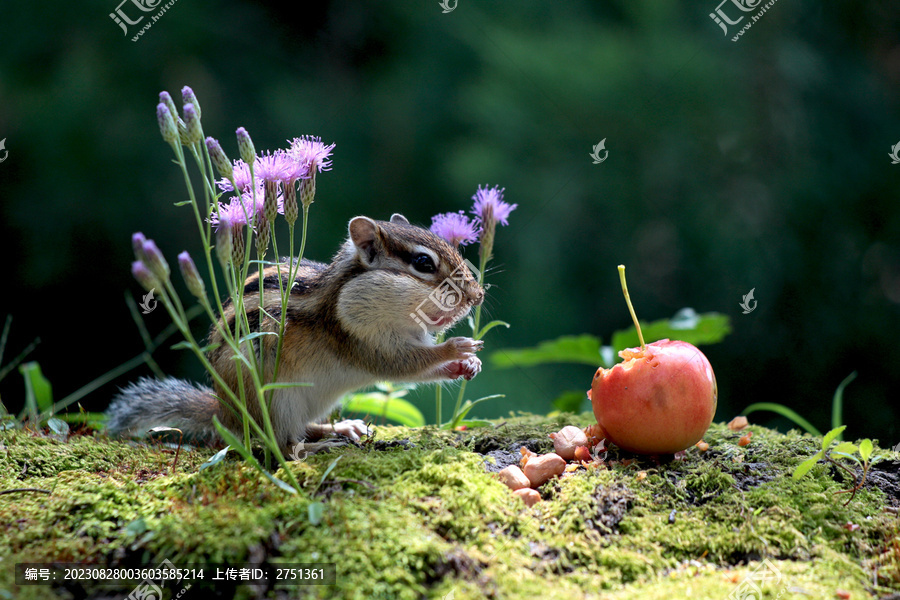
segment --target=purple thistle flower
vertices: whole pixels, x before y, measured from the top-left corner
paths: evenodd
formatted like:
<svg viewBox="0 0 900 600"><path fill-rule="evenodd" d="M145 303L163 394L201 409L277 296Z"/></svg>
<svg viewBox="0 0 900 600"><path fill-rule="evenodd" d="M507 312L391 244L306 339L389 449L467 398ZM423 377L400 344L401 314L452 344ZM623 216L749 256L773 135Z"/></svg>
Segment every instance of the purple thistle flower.
<svg viewBox="0 0 900 600"><path fill-rule="evenodd" d="M286 183L291 181L292 172L296 170L295 161L289 158L284 151L276 151L276 152L257 157L254 167L255 173L259 178L265 181L278 182L282 182Z"/></svg>
<svg viewBox="0 0 900 600"><path fill-rule="evenodd" d="M508 226L508 218L510 214L519 205L515 204L511 205L503 201L503 196L505 189L498 186L490 188L479 186L475 195L473 195L474 204L471 212L477 217L480 222L485 223L488 219L492 217L494 221L504 226Z"/></svg>
<svg viewBox="0 0 900 600"><path fill-rule="evenodd" d="M217 231L223 226L226 219L235 227L254 224L256 215L263 215L265 206L265 192L262 186L258 184L255 200L249 191L245 192L239 197L232 197L228 204L220 203L218 211L213 211L209 219L212 224L216 226ZM280 194L276 199L277 213L284 214L283 198Z"/></svg>
<svg viewBox="0 0 900 600"><path fill-rule="evenodd" d="M295 138L291 142L291 147L287 153L295 160L302 165L308 165L308 169L311 173L314 169L319 172L326 171L331 169L332 162L329 157L336 146L334 143L327 145L323 144L320 137L306 135Z"/></svg>
<svg viewBox="0 0 900 600"><path fill-rule="evenodd" d="M241 192L249 191L251 183L251 179L249 167L243 160L239 159L234 161L233 165L232 174L235 184ZM231 192L235 191L230 179L224 178L217 181L217 185L222 191Z"/></svg>
<svg viewBox="0 0 900 600"><path fill-rule="evenodd" d="M432 224L429 230L436 235L445 239L453 246L466 245L477 240L480 231L477 222L468 218L462 210L457 213L450 212L436 215L432 218Z"/></svg>

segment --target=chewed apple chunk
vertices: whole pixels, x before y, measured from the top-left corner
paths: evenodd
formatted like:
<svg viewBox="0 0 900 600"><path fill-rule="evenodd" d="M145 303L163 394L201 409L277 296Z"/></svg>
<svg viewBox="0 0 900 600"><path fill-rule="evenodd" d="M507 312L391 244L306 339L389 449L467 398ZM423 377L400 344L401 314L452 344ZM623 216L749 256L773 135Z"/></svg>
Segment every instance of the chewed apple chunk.
<svg viewBox="0 0 900 600"><path fill-rule="evenodd" d="M717 401L717 387L712 367L702 352L693 345L680 341L661 340L639 348L626 349L620 352L623 362L609 369L600 368L595 374L589 396L597 422L607 434L608 440L623 449L640 454L667 454L684 450L702 439L714 417Z"/></svg>

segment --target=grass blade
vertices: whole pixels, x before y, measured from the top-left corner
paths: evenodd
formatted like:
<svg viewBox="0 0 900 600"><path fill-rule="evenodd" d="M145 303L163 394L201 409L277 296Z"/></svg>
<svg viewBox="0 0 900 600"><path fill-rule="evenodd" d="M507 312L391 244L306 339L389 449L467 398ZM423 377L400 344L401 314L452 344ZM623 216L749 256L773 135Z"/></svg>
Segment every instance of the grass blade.
<svg viewBox="0 0 900 600"><path fill-rule="evenodd" d="M841 426L842 422L843 393L846 386L856 378L858 372L854 371L841 382L835 392L832 404L832 428L837 428ZM843 438L839 435L837 439L839 441Z"/></svg>
<svg viewBox="0 0 900 600"><path fill-rule="evenodd" d="M746 408L739 414L747 415L753 412L762 410L774 412L790 420L801 427L807 432L817 437L822 437L822 433L807 420L791 409L783 405L776 403L763 402L752 404Z"/></svg>

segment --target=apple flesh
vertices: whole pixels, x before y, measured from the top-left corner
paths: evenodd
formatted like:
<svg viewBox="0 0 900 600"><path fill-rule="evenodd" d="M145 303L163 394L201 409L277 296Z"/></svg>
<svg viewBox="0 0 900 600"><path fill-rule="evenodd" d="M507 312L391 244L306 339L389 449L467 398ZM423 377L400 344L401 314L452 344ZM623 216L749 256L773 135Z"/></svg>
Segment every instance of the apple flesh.
<svg viewBox="0 0 900 600"><path fill-rule="evenodd" d="M717 406L717 385L711 365L701 351L689 343L665 339L645 345L645 349L633 348L618 352L624 361L609 369L599 368L594 376L591 389L588 393L597 422L607 435L607 440L628 451L640 454L668 454L678 452L690 447L702 439L712 421Z"/></svg>

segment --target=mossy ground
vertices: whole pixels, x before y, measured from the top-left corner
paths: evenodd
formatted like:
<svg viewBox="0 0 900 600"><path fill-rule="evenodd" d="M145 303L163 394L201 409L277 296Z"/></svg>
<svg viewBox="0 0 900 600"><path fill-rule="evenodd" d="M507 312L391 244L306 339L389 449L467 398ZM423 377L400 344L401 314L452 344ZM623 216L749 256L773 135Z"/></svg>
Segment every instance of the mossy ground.
<svg viewBox="0 0 900 600"><path fill-rule="evenodd" d="M883 597L900 590L897 508L900 504L897 454L887 451L864 487L846 507L847 494L834 493L849 486L840 471L822 462L799 482L791 479L792 468L815 451L821 441L793 432L786 435L751 425L752 443L741 448L738 434L714 423L706 437L710 450L690 449L682 460L623 457L612 451L605 466L577 471L541 487L542 502L529 509L489 472L514 459L522 444L541 452L553 448L546 434L566 424L590 425L591 415L552 418L525 416L498 421L496 427L459 432L379 426L373 442L340 448L290 464L303 487L296 496L283 492L234 456L208 469L198 470L215 450L182 451L173 473L174 452L157 445L109 440L101 435L72 435L64 442L39 432L9 430L0 437L0 491L27 488L51 492L21 491L0 495L0 598L81 597L124 598L133 587L73 589L14 585L15 562L88 562L103 565L230 563L336 563L337 585L270 589L271 597L388 599L449 598L497 598L724 599L749 585L748 574L769 572L767 581L756 581L764 598L836 598L840 590L855 598ZM308 508L316 500L326 505L321 522L312 524ZM256 597L265 593L246 586L219 596ZM194 587L181 597L204 597L210 594ZM320 486L323 474L339 455L340 459Z"/></svg>

